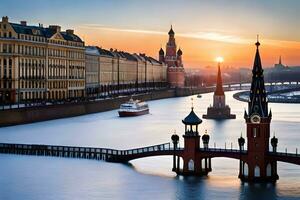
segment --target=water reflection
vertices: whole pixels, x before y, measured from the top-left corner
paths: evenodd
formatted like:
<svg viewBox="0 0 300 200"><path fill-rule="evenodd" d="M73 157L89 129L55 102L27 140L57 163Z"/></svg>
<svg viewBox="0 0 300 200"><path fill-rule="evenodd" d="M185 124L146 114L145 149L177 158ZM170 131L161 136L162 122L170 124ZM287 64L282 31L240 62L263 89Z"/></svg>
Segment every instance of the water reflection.
<svg viewBox="0 0 300 200"><path fill-rule="evenodd" d="M240 200L251 200L255 199L272 200L277 199L277 193L276 184L268 183L251 184L245 183L241 183L240 190Z"/></svg>
<svg viewBox="0 0 300 200"><path fill-rule="evenodd" d="M109 199L160 199L238 199L242 200L279 199L300 199L300 173L299 166L288 164L278 163L278 173L280 178L276 185L260 184L242 184L238 178L239 160L219 158L212 159L212 166L213 170L208 177L183 177L177 176L171 171L172 163L172 156L151 157L135 160L126 165L76 159L69 159L0 155L0 199L40 199ZM0 142L6 142L69 145L73 146L84 146L107 147L123 149L139 147L168 142L175 128L181 137L184 130L181 120L190 112L190 97L184 97L149 102L151 114L135 118L121 119L117 117L117 111L112 111L71 118L4 128L0 128ZM211 136L210 147L216 142L217 147L224 147L225 141L229 149L231 141L234 148L238 148L237 139L243 131L244 138L246 129L243 113L246 103L237 101L232 98L233 92L228 92L226 99L237 119L220 121L208 120L203 120L199 131L202 136L206 129ZM273 118L271 126L271 132L275 131L279 141L278 149L283 152L286 146L289 151L299 147L299 134L300 118L299 105L293 104L270 104L273 114ZM207 107L212 101L212 94L204 94L201 99L195 98L194 110L200 116L206 112ZM182 136L179 143L183 146Z"/></svg>

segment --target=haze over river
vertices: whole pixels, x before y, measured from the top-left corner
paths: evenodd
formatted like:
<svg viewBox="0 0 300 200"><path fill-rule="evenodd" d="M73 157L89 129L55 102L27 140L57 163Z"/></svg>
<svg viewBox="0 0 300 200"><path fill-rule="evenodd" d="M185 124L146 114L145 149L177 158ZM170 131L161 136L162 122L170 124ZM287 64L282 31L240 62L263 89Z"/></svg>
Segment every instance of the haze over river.
<svg viewBox="0 0 300 200"><path fill-rule="evenodd" d="M239 164L238 160L219 158L212 159L212 171L208 177L178 177L171 171L172 165L172 156L152 157L130 161L131 165L108 163L101 161L65 158L10 155L0 154L0 199L6 200L11 199L55 200L60 199L68 200L81 199L220 199L238 199L242 200L263 199L300 199L300 166L278 162L279 181L275 185L269 184L260 184L250 185L241 183L237 177ZM183 146L183 135L184 127L181 121L191 111L191 97L182 97L148 102L151 114L132 118L119 118L116 110L101 113L18 126L0 128L0 142L13 143L44 144L81 146L106 147L121 149L140 147L168 142L175 129L180 136L180 145ZM243 116L247 103L241 102L232 98L233 92L226 92L227 104L231 105L232 113L237 114L237 119L224 121L204 120L200 127L200 135L203 135L206 128L211 137L210 146L224 147L225 143L228 149L233 142L233 148L238 148L237 140L241 133L245 136L245 123ZM275 132L279 140L278 151L285 151L286 146L289 152L295 152L296 147L300 148L300 104L269 104L273 114L273 119L271 125L271 132ZM206 112L206 108L212 103L212 93L202 95L202 99L194 97L194 109L200 118Z"/></svg>

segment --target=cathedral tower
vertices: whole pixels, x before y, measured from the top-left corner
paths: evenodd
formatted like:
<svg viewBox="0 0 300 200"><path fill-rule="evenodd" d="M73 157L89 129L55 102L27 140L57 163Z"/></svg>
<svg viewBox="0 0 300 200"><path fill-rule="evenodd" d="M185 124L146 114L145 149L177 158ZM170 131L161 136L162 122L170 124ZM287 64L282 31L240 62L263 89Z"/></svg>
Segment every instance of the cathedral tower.
<svg viewBox="0 0 300 200"><path fill-rule="evenodd" d="M166 63L167 67L167 71L168 81L171 87L184 87L185 81L185 72L183 67L182 58L183 53L181 49L178 49L178 51L177 51L177 47L175 39L175 33L172 26L171 27L171 28L169 32L168 31L169 39L166 45L166 51L165 56L162 47L159 52L159 61L162 62Z"/></svg>
<svg viewBox="0 0 300 200"><path fill-rule="evenodd" d="M245 181L251 181L255 182L264 181L274 181L278 179L276 161L268 160L269 147L270 129L270 124L272 116L271 111L269 113L268 106L268 101L264 83L263 69L259 52L259 48L260 44L257 39L256 46L256 53L253 67L252 72L252 80L249 100L248 105L248 112L245 111L244 117L246 122L247 128L247 152L248 150L247 161L249 163L243 163L244 167L243 166L244 171L240 176L241 179Z"/></svg>

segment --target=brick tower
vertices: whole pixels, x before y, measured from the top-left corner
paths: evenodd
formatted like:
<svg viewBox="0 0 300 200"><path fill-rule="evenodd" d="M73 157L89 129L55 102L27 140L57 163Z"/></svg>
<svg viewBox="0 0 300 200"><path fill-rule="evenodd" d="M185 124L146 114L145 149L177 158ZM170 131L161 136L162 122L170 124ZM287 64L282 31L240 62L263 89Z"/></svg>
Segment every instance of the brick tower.
<svg viewBox="0 0 300 200"><path fill-rule="evenodd" d="M248 105L248 113L245 111L244 117L246 122L247 128L247 159L243 164L242 171L239 176L241 180L245 181L254 182L259 182L263 181L272 182L278 180L277 169L277 165L276 161L269 160L268 157L269 150L270 128L270 124L272 116L271 111L269 113L268 107L268 103L266 91L265 89L263 71L259 51L260 42L257 39L256 46L256 53L252 73L252 81L249 100Z"/></svg>
<svg viewBox="0 0 300 200"><path fill-rule="evenodd" d="M201 157L199 155L198 157L200 146L200 137L198 130L198 125L202 123L202 121L195 113L192 106L192 109L188 116L183 120L181 121L184 123L185 127L185 134L183 135L184 141L184 150L183 163L183 167L182 171L177 174L190 175L202 175L201 161Z"/></svg>
<svg viewBox="0 0 300 200"><path fill-rule="evenodd" d="M171 87L184 87L185 81L185 73L182 61L182 55L183 53L181 49L179 48L177 52L177 47L175 39L175 33L173 30L172 25L171 28L169 32L168 31L169 39L166 45L166 53L164 56L164 52L162 48L160 49L159 54L159 61L162 62L166 63L167 67L167 73L168 81Z"/></svg>

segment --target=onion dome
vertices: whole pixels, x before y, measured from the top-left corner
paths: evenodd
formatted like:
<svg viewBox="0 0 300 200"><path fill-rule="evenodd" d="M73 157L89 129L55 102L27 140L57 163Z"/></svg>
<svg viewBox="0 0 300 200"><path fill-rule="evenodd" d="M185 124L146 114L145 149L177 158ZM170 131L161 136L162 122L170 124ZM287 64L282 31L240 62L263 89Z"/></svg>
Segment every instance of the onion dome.
<svg viewBox="0 0 300 200"><path fill-rule="evenodd" d="M202 137L203 144L204 143L208 143L210 138L210 137L207 133L207 131L205 131L205 133Z"/></svg>
<svg viewBox="0 0 300 200"><path fill-rule="evenodd" d="M164 50L161 48L160 47L159 54L160 55L164 55Z"/></svg>
<svg viewBox="0 0 300 200"><path fill-rule="evenodd" d="M183 120L181 121L186 125L197 125L203 122L202 121L198 116L197 116L193 110L193 107L192 109L188 116Z"/></svg>
<svg viewBox="0 0 300 200"><path fill-rule="evenodd" d="M278 140L274 135L272 139L271 138L271 143L272 147L277 147L278 141Z"/></svg>
<svg viewBox="0 0 300 200"><path fill-rule="evenodd" d="M239 146L243 146L245 144L245 140L242 136L242 134L239 139L238 137L238 140Z"/></svg>
<svg viewBox="0 0 300 200"><path fill-rule="evenodd" d="M177 52L177 55L180 56L182 55L182 50L179 48Z"/></svg>
<svg viewBox="0 0 300 200"><path fill-rule="evenodd" d="M177 134L173 134L171 137L172 141L175 143L177 143L179 140L179 136Z"/></svg>
<svg viewBox="0 0 300 200"><path fill-rule="evenodd" d="M174 35L175 33L172 28L172 24L171 27L171 28L169 32L167 33L170 35Z"/></svg>

